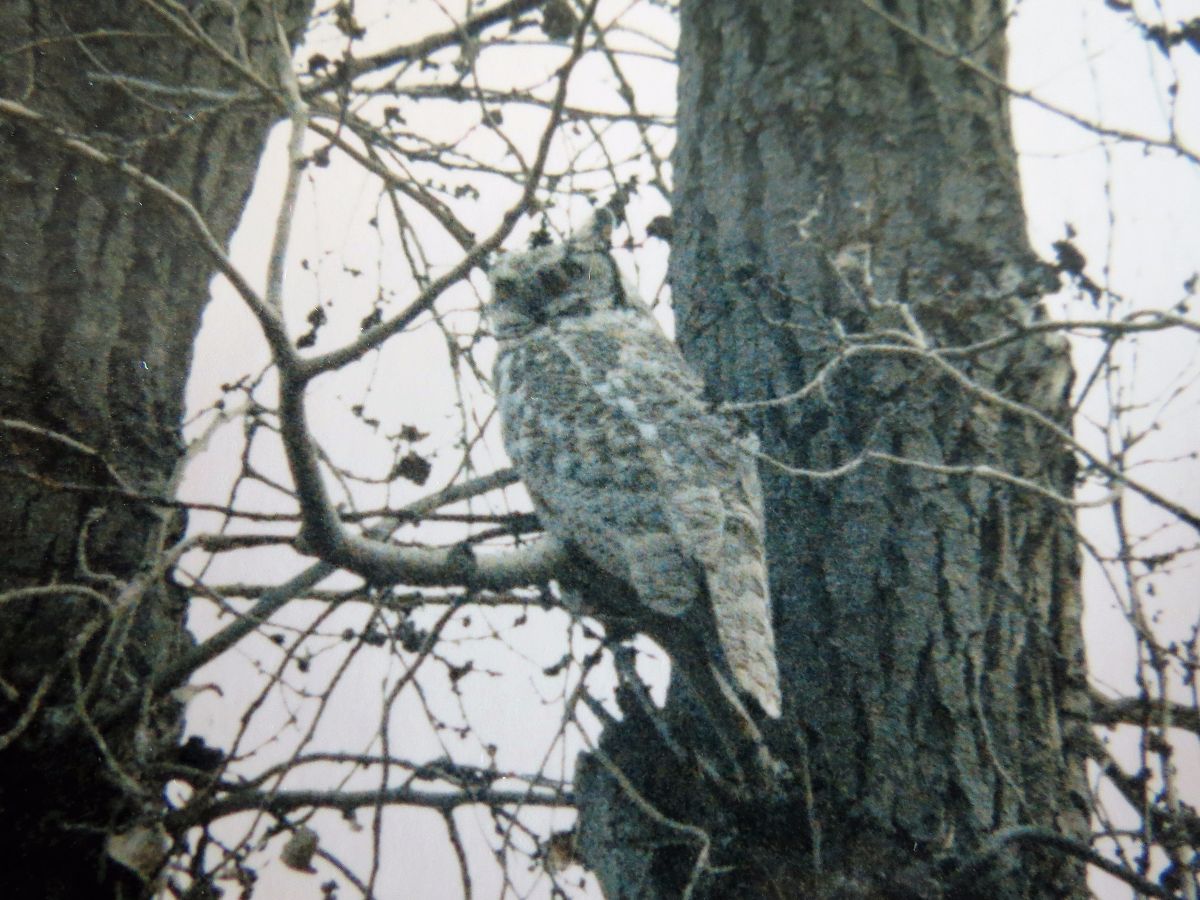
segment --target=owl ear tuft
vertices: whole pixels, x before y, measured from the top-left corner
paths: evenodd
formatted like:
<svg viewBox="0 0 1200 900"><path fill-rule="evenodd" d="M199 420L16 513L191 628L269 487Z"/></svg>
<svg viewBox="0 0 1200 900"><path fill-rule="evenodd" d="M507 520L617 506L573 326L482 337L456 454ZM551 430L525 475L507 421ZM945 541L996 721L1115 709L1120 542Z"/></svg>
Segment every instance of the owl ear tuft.
<svg viewBox="0 0 1200 900"><path fill-rule="evenodd" d="M595 209L589 218L572 234L572 242L587 245L602 251L610 249L611 245L612 233L616 225L616 218L611 210L603 207Z"/></svg>

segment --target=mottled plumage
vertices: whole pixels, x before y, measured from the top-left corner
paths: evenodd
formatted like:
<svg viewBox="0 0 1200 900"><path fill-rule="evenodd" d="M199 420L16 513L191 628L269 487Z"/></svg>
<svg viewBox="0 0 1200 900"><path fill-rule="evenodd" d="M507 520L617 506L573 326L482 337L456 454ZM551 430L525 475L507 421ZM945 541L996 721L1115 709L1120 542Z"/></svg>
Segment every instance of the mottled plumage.
<svg viewBox="0 0 1200 900"><path fill-rule="evenodd" d="M780 700L763 544L762 500L755 460L746 440L736 437L729 423L707 408L699 381L641 301L624 287L608 250L609 220L604 211L566 242L506 256L491 273L494 298L488 310L500 347L494 377L505 444L546 528L558 538L571 542L602 570L627 582L656 619L682 616L697 604L707 604L718 645L707 650L714 665L732 674L734 683L771 716L779 716Z"/></svg>

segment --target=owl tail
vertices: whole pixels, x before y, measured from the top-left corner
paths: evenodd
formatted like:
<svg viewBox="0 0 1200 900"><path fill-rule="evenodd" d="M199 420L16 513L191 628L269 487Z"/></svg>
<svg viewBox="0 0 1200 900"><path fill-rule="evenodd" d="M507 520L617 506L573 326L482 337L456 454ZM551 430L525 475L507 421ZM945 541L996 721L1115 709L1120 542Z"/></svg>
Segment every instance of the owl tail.
<svg viewBox="0 0 1200 900"><path fill-rule="evenodd" d="M754 519L731 511L724 523L724 547L721 564L707 569L707 580L718 639L727 665L738 688L753 697L768 717L777 718L781 715L781 696L771 615L766 563L762 547L762 537Z"/></svg>

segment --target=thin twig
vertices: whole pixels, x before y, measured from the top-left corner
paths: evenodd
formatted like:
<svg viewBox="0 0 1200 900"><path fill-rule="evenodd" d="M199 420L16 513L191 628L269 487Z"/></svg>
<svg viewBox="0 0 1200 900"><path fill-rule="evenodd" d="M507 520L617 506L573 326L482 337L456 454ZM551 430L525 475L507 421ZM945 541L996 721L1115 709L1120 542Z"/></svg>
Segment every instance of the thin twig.
<svg viewBox="0 0 1200 900"><path fill-rule="evenodd" d="M1095 134L1155 148L1169 150L1194 163L1200 164L1200 154L1184 146L1174 139L1161 139L1103 125L1055 105L1037 96L1028 90L1016 88L1003 78L990 71L967 55L933 40L899 17L883 9L870 0L858 0L861 6L934 54L958 64L983 80L1013 97L1027 102Z"/></svg>

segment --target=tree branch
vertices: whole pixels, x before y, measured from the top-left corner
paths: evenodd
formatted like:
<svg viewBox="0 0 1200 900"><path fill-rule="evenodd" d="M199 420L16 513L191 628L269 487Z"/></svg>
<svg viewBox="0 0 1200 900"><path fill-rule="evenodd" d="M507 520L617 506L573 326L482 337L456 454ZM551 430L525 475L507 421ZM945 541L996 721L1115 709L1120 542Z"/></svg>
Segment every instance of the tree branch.
<svg viewBox="0 0 1200 900"><path fill-rule="evenodd" d="M861 6L912 40L936 55L956 63L988 83L998 88L1012 97L1028 102L1041 109L1058 116L1086 130L1103 137L1113 138L1153 148L1169 150L1194 163L1200 164L1200 154L1181 144L1175 139L1159 139L1103 125L1041 99L1030 91L1016 88L963 53L934 41L904 20L878 6L870 0L858 0Z"/></svg>
<svg viewBox="0 0 1200 900"><path fill-rule="evenodd" d="M513 587L543 582L563 567L567 559L565 549L548 538L528 547L479 555L461 552L451 559L451 551L435 549L399 548L402 557L427 578L426 585L460 586L464 574L475 576L472 587L495 589L497 584ZM338 566L328 561L320 561L282 584L266 590L252 608L205 641L177 657L171 665L155 674L151 682L152 691L159 696L184 684L195 670L223 653L266 622L272 615L293 599L304 594L338 570ZM517 477L510 468L471 481L452 486L407 506L395 519L389 519L367 531L379 542L377 548L397 524L412 516L514 483ZM116 716L129 712L138 701L136 696L107 713Z"/></svg>
<svg viewBox="0 0 1200 900"><path fill-rule="evenodd" d="M1194 707L1168 701L1143 697L1109 697L1093 689L1091 696L1093 711L1092 719L1095 724L1110 726L1125 724L1141 727L1148 723L1155 724L1161 720L1164 707L1169 711L1170 725L1200 735L1200 711Z"/></svg>
<svg viewBox="0 0 1200 900"><path fill-rule="evenodd" d="M540 8L547 0L510 0L494 8L483 12L449 30L428 36L411 44L399 45L371 55L346 61L343 69L334 75L306 88L305 93L309 95L327 90L343 81L399 63L422 59L441 49L459 44L466 38L474 37L486 29L508 19L513 19L525 12Z"/></svg>
<svg viewBox="0 0 1200 900"><path fill-rule="evenodd" d="M451 810L464 805L569 807L574 805L574 793L565 790L552 793L537 791L473 789L451 792L416 790L405 785L385 790L358 791L354 792L307 790L283 791L247 791L230 794L219 799L189 805L166 816L165 825L169 831L180 831L239 812L258 811L280 816L305 808L337 809L346 812L382 804L415 806L438 810Z"/></svg>
<svg viewBox="0 0 1200 900"><path fill-rule="evenodd" d="M985 846L953 873L953 883L963 884L982 875L1011 844L1024 844L1044 846L1068 854L1102 870L1135 888L1139 893L1166 900L1176 900L1176 894L1145 878L1103 855L1086 844L1046 828L1031 826L1017 826L997 832Z"/></svg>
<svg viewBox="0 0 1200 900"><path fill-rule="evenodd" d="M432 283L402 312L393 319L368 329L357 340L322 355L307 358L301 365L299 375L306 382L319 374L341 367L401 331L432 306L433 302L450 286L463 278L501 244L534 199L549 153L551 143L561 121L570 74L584 52L584 34L594 15L598 0L591 0L581 19L570 55L559 71L557 89L551 105L549 119L540 139L536 156L520 198L503 216L500 226L485 240L477 244L458 264Z"/></svg>
<svg viewBox="0 0 1200 900"><path fill-rule="evenodd" d="M979 383L954 365L936 350L919 345L913 337L898 333L906 342L900 343L871 342L850 344L839 349L803 387L779 397L725 404L720 408L730 411L741 411L786 405L801 401L819 390L838 368L855 356L868 355L912 357L926 362L958 384L964 392L995 407L1029 421L1050 433L1063 444L1083 456L1089 464L1115 483L1129 488L1152 504L1166 511L1196 531L1200 533L1200 516L1142 482L1135 479L1082 444L1065 428L1032 406L1015 401ZM836 475L845 474L857 466L851 462L831 473ZM786 464L774 462L786 470ZM797 474L809 474L802 470L797 470Z"/></svg>

